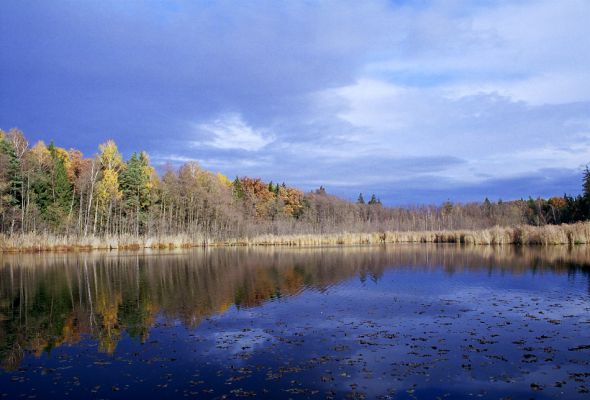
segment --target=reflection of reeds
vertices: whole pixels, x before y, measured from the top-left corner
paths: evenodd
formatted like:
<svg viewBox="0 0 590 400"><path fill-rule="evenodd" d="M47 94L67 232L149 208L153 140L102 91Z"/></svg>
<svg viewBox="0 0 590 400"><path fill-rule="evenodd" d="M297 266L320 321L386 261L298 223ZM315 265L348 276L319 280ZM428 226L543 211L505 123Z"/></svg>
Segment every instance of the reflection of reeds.
<svg viewBox="0 0 590 400"><path fill-rule="evenodd" d="M264 235L248 238L240 238L224 240L212 240L204 237L185 234L170 235L154 237L125 235L97 237L93 236L82 237L49 235L45 234L0 235L0 251L54 251L108 249L122 249L135 250L144 248L163 249L184 248L202 246L312 246L402 243L457 243L469 245L570 245L590 243L590 222L581 222L574 224L550 225L539 227L525 225L514 227L498 227L482 230L402 232L352 233L329 234L273 235Z"/></svg>
<svg viewBox="0 0 590 400"><path fill-rule="evenodd" d="M4 355L1 361L0 366L4 369L8 371L13 371L17 370L21 362L24 357L24 350L18 342L13 342L6 354Z"/></svg>
<svg viewBox="0 0 590 400"><path fill-rule="evenodd" d="M157 315L182 321L186 326L195 327L205 318L224 313L233 305L243 308L257 306L272 298L297 295L307 289L323 291L332 286L352 278L379 280L386 271L410 269L423 272L442 271L449 275L464 272L480 272L508 274L587 274L590 269L590 246L463 246L451 244L398 244L370 246L297 247L244 247L204 248L188 250L102 251L82 253L70 252L1 254L0 259L0 369L15 370L19 365L26 349L36 355L65 343L77 343L86 333L98 340L98 351L113 353L124 332L142 341L146 340Z"/></svg>

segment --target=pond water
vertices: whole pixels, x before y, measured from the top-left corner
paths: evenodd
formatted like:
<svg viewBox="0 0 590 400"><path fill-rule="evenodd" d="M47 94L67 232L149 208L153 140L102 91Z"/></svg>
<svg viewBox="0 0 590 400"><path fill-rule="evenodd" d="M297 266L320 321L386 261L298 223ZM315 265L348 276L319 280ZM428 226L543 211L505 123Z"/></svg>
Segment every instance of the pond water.
<svg viewBox="0 0 590 400"><path fill-rule="evenodd" d="M0 398L38 398L238 398L380 398L384 399L447 398L590 398L590 251L587 247L519 248L465 248L454 246L402 245L382 247L350 247L299 249L261 248L202 249L161 252L103 252L78 254L0 255Z"/></svg>

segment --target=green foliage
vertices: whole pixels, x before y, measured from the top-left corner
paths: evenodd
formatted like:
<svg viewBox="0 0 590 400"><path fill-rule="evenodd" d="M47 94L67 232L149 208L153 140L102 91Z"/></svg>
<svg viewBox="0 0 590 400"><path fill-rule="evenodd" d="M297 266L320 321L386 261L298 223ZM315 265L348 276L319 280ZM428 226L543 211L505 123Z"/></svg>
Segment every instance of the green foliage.
<svg viewBox="0 0 590 400"><path fill-rule="evenodd" d="M14 147L11 141L3 135L0 138L0 157L4 158L4 162L2 162L2 168L5 168L4 177L6 181L5 196L7 203L12 206L16 206L20 203L22 194L22 176L20 176L20 164Z"/></svg>
<svg viewBox="0 0 590 400"><path fill-rule="evenodd" d="M147 223L146 214L152 202L152 189L151 174L153 170L149 163L149 159L144 151L138 154L134 152L120 176L120 187L122 192L125 210L128 215L133 215L135 222L135 229L136 235L140 233L140 227Z"/></svg>
<svg viewBox="0 0 590 400"><path fill-rule="evenodd" d="M52 142L48 148L51 158L51 164L48 171L42 170L38 172L34 185L38 192L37 200L41 210L45 217L53 226L57 227L63 224L66 220L72 206L72 185L69 180L64 155L65 151L60 152Z"/></svg>
<svg viewBox="0 0 590 400"><path fill-rule="evenodd" d="M31 149L20 131L14 130L7 134L0 130L0 229L2 233L46 232L77 234L172 234L179 233L202 234L204 239L270 233L281 234L291 232L318 232L354 229L365 231L390 227L401 230L422 229L426 230L480 227L486 228L493 225L512 226L525 223L536 225L570 223L590 218L590 167L583 169L582 195L499 202L495 203L486 198L482 203L454 204L447 202L440 206L424 206L407 209L381 207L381 200L373 193L367 203L362 193L357 196L357 206L329 194L323 186L312 192L304 193L283 183L265 182L258 178L238 177L232 182L220 173L216 175L200 168L197 163L188 163L177 170L170 167L160 180L152 167L146 152L134 153L126 164L113 140L100 145L98 154L93 158L83 158L81 153L38 142Z"/></svg>
<svg viewBox="0 0 590 400"><path fill-rule="evenodd" d="M127 164L127 168L121 173L120 184L127 207L136 210L145 210L150 204L150 185L149 162L146 156L142 152L139 156L134 152Z"/></svg>
<svg viewBox="0 0 590 400"><path fill-rule="evenodd" d="M241 181L236 175L236 177L232 184L232 191L235 198L239 199L243 199L245 195L245 192Z"/></svg>
<svg viewBox="0 0 590 400"><path fill-rule="evenodd" d="M54 203L62 209L67 210L70 206L72 194L72 186L68 178L67 170L63 159L59 158L55 153L52 153L53 158L54 192Z"/></svg>
<svg viewBox="0 0 590 400"><path fill-rule="evenodd" d="M590 171L588 167L589 166L586 166L583 175L583 197L587 199L590 199Z"/></svg>

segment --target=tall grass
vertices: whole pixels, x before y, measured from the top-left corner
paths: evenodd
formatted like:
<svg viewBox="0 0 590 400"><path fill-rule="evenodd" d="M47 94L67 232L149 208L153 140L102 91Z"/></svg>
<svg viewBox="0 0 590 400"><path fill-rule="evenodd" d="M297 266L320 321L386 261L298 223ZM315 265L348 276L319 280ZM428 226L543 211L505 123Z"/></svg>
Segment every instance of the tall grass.
<svg viewBox="0 0 590 400"><path fill-rule="evenodd" d="M577 224L548 225L540 227L529 226L505 227L496 227L489 229L477 230L435 231L409 232L393 232L389 231L376 233L350 233L315 235L289 235L285 236L263 235L245 239L239 239L224 241L225 245L275 245L296 246L373 244L386 243L454 243L470 245L569 245L590 243L590 222L582 222Z"/></svg>
<svg viewBox="0 0 590 400"><path fill-rule="evenodd" d="M124 235L116 236L71 236L47 234L23 234L21 235L0 235L0 251L5 252L58 251L80 251L100 249L111 250L109 249L129 250L150 248L155 249L165 249L184 248L200 246L204 246L210 244L204 237L198 236L190 236L186 234L168 235L155 237Z"/></svg>
<svg viewBox="0 0 590 400"><path fill-rule="evenodd" d="M590 243L590 222L582 222L574 224L550 225L538 227L524 225L515 227L498 227L482 230L433 231L411 232L394 232L390 231L370 233L311 234L289 235L263 235L246 238L238 238L222 240L215 240L200 236L182 234L153 237L124 235L120 236L89 236L85 237L52 235L48 234L0 235L0 251L6 252L47 251L75 251L99 249L141 249L145 248L162 249L184 248L202 246L319 246L399 243L453 243L471 245L571 245Z"/></svg>

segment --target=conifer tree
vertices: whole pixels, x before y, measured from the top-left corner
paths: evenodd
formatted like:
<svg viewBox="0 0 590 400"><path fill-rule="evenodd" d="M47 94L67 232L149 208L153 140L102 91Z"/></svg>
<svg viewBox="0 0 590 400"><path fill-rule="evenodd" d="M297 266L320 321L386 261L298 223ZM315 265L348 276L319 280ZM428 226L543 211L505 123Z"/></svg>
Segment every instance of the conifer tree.
<svg viewBox="0 0 590 400"><path fill-rule="evenodd" d="M235 198L239 199L243 199L245 195L245 194L241 180L236 176L236 177L232 184L233 188L233 194Z"/></svg>
<svg viewBox="0 0 590 400"><path fill-rule="evenodd" d="M72 185L68 177L68 172L66 166L67 151L57 148L52 142L48 148L51 159L51 163L49 173L49 179L41 179L39 188L45 191L50 190L42 198L44 203L41 208L45 213L50 223L55 226L58 227L66 223L72 204ZM49 182L49 187L46 186Z"/></svg>
<svg viewBox="0 0 590 400"><path fill-rule="evenodd" d="M22 188L22 178L19 174L20 168L20 164L14 147L11 141L3 134L0 138L0 155L5 158L5 166L6 168L5 175L7 182L8 195L5 197L11 206L19 205Z"/></svg>
<svg viewBox="0 0 590 400"><path fill-rule="evenodd" d="M143 151L139 156L134 152L127 164L126 168L121 174L120 184L127 212L134 215L135 225L135 233L139 235L141 222L143 222L143 215L150 203L150 172L149 159Z"/></svg>
<svg viewBox="0 0 590 400"><path fill-rule="evenodd" d="M357 204L365 204L365 201L362 193L360 193L357 200Z"/></svg>
<svg viewBox="0 0 590 400"><path fill-rule="evenodd" d="M583 175L583 195L586 199L590 199L590 170L588 166L586 166Z"/></svg>

